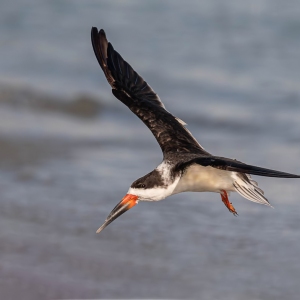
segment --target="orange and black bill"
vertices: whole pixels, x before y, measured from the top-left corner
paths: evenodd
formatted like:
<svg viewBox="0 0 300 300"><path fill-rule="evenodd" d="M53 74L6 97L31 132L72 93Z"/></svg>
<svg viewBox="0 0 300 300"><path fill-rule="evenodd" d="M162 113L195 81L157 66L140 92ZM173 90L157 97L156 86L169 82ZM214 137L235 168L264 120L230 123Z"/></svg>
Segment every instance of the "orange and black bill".
<svg viewBox="0 0 300 300"><path fill-rule="evenodd" d="M130 194L126 194L124 198L119 202L111 212L107 218L104 223L96 232L97 233L99 233L107 226L117 218L120 216L128 210L135 206L138 202L138 196Z"/></svg>

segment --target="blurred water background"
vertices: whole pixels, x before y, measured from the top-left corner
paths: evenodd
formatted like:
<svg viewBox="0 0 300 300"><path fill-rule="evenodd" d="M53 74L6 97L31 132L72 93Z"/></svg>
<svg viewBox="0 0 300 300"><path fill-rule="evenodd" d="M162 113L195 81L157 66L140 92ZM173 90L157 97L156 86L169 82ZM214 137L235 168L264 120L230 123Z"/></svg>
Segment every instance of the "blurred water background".
<svg viewBox="0 0 300 300"><path fill-rule="evenodd" d="M99 235L94 234L113 207L125 194L131 182L156 167L162 159L160 149L148 129L125 107L114 98L93 53L90 41L91 26L105 29L109 39L117 50L154 88L170 111L188 123L188 128L210 153L239 159L247 163L300 174L300 1L257 0L249 1L232 0L182 1L110 1L74 0L70 1L0 0L0 281L0 299L115 298L180 298L237 300L256 299L299 299L300 289L300 180L256 178L275 210L252 203L235 194L230 198L239 214L235 219L227 210L216 193L190 193L180 194L158 203L142 203L116 221Z"/></svg>

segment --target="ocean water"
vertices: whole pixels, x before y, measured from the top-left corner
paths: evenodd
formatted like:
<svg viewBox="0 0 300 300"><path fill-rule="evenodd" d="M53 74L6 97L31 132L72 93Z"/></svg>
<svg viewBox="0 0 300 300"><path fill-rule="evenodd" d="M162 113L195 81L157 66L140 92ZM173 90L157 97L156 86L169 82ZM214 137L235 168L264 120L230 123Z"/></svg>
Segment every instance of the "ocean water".
<svg viewBox="0 0 300 300"><path fill-rule="evenodd" d="M93 53L90 41L90 27L104 28L115 49L141 74L160 96L169 111L188 123L188 127L203 146L213 154L239 159L247 163L300 174L300 4L296 1L166 1L73 1L2 0L0 4L0 223L0 299L140 298L251 299L299 299L300 258L300 180L254 177L275 209L252 203L233 192L230 198L240 216L234 217L227 211L218 194L206 193L183 193L157 203L141 203L109 226L98 236L95 232L134 180L155 168L162 160L160 149L150 132L130 111L114 98Z"/></svg>

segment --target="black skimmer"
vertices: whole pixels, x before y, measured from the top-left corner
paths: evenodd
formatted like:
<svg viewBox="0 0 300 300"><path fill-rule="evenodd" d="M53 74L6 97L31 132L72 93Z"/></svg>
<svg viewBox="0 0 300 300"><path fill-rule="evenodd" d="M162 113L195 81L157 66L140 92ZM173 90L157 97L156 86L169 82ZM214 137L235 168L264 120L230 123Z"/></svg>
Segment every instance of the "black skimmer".
<svg viewBox="0 0 300 300"><path fill-rule="evenodd" d="M91 31L91 40L96 57L105 75L108 82L111 86L113 95L128 107L149 128L159 144L163 153L163 161L158 167L146 175L133 182L124 198L119 202L111 212L104 223L97 231L97 234L118 217L141 201L158 201L175 194L188 191L197 192L213 192L220 193L222 201L231 213L238 215L228 197L229 191L235 191L250 201L270 206L269 201L265 198L264 193L258 186L257 182L251 179L250 174L270 177L293 178L300 178L300 175L296 175L246 164L234 159L214 156L209 153L201 146L187 129L184 122L166 110L158 95L147 83L120 55L107 40L104 30L93 27Z"/></svg>

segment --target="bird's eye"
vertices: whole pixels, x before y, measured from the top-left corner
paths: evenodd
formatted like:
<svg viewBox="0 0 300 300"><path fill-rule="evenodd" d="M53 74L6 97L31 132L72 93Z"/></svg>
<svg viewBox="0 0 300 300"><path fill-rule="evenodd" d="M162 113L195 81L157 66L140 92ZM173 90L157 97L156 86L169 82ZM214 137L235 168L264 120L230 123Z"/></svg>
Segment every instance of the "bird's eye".
<svg viewBox="0 0 300 300"><path fill-rule="evenodd" d="M140 184L141 189L142 188L145 188L146 187L145 184Z"/></svg>

